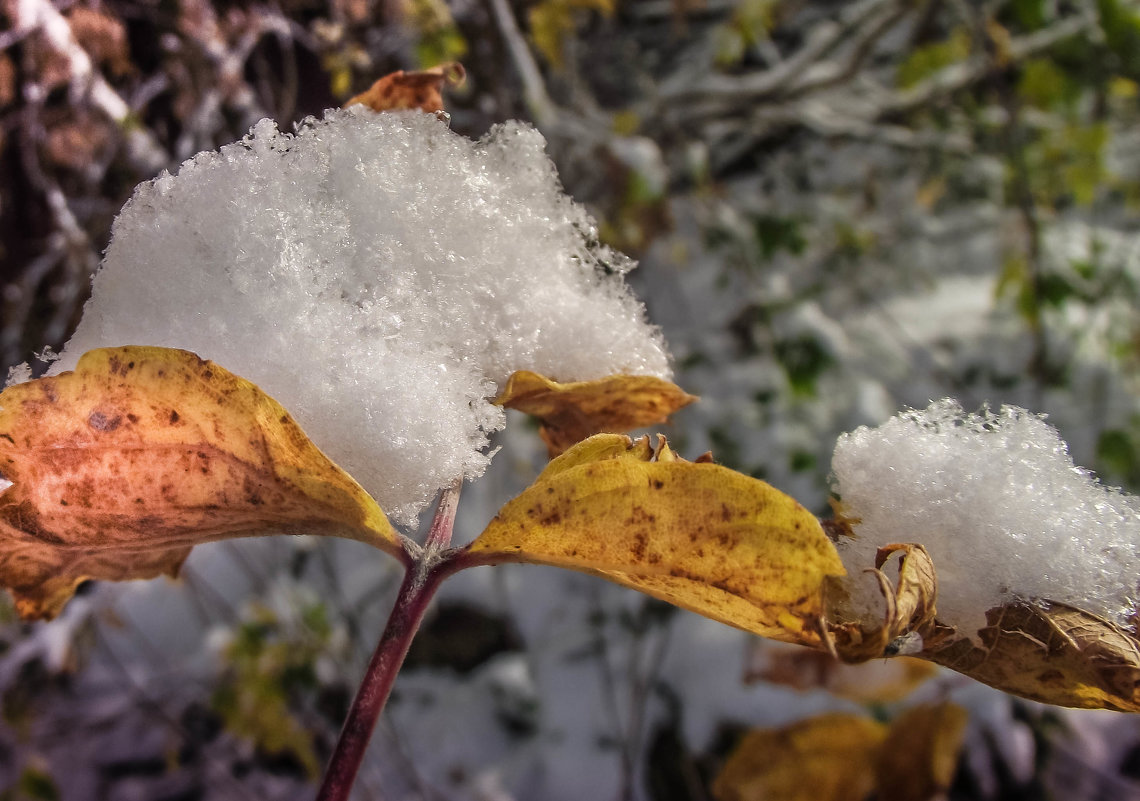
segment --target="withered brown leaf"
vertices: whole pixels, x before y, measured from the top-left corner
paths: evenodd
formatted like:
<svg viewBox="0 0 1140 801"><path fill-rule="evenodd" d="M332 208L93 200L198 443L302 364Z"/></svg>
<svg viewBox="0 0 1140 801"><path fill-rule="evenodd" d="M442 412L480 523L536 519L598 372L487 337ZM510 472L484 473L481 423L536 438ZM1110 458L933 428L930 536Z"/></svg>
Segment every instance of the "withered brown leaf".
<svg viewBox="0 0 1140 801"><path fill-rule="evenodd" d="M344 104L345 108L355 104L362 104L377 112L397 110L418 109L429 113L445 110L441 92L444 85L459 86L464 82L467 73L459 62L448 62L422 71L406 72L402 70L391 73L379 79L366 91L351 98Z"/></svg>

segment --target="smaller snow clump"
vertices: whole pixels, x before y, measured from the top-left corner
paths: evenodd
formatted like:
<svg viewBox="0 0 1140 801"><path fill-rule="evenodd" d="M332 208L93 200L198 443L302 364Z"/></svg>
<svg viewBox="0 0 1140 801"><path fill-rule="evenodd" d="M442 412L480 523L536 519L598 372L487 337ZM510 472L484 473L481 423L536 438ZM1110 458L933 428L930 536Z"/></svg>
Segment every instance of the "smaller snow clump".
<svg viewBox="0 0 1140 801"><path fill-rule="evenodd" d="M290 411L318 446L365 487L397 523L410 525L439 489L458 476L476 477L488 464L488 435L504 425L504 413L490 402L513 371L527 368L561 381L593 379L616 373L670 376L664 343L623 280L633 261L598 244L594 221L563 192L541 134L523 123L501 124L477 142L455 134L433 116L417 112L377 114L359 106L307 120L291 135L263 119L243 141L191 158L177 171L141 185L115 222L112 239L80 326L51 373L72 369L83 352L102 346L155 345L188 349L258 384Z"/></svg>
<svg viewBox="0 0 1140 801"><path fill-rule="evenodd" d="M876 549L886 544L914 542L924 545L933 559L938 579L937 618L973 638L986 623L985 611L1015 600L1064 602L1126 627L1135 611L1140 564L1140 505L1135 498L1099 484L1091 474L1075 465L1061 436L1040 417L1016 406L966 415L955 400L943 399L922 410L907 410L875 429L864 427L840 437L833 456L834 490L841 500L843 514L854 521L855 539L843 541L839 550L853 581L852 594L869 617L879 607L863 571L873 566Z"/></svg>

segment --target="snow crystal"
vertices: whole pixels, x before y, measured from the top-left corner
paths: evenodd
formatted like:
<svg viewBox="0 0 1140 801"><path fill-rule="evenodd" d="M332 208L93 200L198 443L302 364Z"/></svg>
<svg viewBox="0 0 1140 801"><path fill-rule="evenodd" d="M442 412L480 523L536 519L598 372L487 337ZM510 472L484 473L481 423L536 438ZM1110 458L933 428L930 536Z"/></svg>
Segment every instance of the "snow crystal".
<svg viewBox="0 0 1140 801"><path fill-rule="evenodd" d="M972 636L985 622L985 611L1016 599L1064 602L1126 626L1136 607L1136 578L1140 573L1140 505L1135 498L1099 484L1087 471L1075 466L1061 437L1043 418L1016 407L966 415L955 400L941 400L922 411L908 410L875 429L863 427L839 437L832 466L844 514L855 520L855 540L842 543L840 553L853 578L872 565L877 547L892 543L918 542L927 547L938 575L937 618Z"/></svg>
<svg viewBox="0 0 1140 801"><path fill-rule="evenodd" d="M317 445L368 489L397 522L409 525L438 489L459 475L477 477L488 463L488 433L503 427L504 415L489 402L513 371L527 368L560 380L586 380L616 373L670 375L663 342L622 279L634 263L597 243L595 225L584 210L563 194L540 133L522 123L502 124L477 143L456 134L431 115L416 112L376 114L359 106L308 120L291 136L263 119L243 141L194 157L172 174L141 185L115 222L112 239L79 328L51 373L73 368L82 352L101 346L143 344L187 348L258 384L290 410Z"/></svg>
<svg viewBox="0 0 1140 801"><path fill-rule="evenodd" d="M23 363L9 367L7 378L4 386L12 386L32 380L32 370L29 364Z"/></svg>

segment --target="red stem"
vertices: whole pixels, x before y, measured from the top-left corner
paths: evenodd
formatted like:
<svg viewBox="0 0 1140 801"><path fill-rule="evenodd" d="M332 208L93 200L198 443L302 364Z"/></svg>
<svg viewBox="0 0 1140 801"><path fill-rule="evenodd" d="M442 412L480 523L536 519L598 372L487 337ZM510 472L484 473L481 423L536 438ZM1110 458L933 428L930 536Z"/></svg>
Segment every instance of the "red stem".
<svg viewBox="0 0 1140 801"><path fill-rule="evenodd" d="M325 773L316 801L347 801L375 726L388 698L412 640L431 600L443 579L454 571L440 568L445 566L461 484L457 482L443 491L426 543L421 552L412 556L412 563L405 575L386 627L377 645L358 690Z"/></svg>

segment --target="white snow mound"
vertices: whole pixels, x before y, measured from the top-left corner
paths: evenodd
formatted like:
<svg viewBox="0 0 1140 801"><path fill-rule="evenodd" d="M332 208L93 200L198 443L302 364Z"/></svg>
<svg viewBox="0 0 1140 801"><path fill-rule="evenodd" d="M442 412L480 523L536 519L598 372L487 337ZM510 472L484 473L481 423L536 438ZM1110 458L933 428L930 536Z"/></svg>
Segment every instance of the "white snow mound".
<svg viewBox="0 0 1140 801"><path fill-rule="evenodd" d="M864 426L839 438L833 457L834 488L846 516L856 519L855 540L842 543L839 551L865 604L870 605L874 592L861 571L874 565L875 549L886 544L914 542L925 545L933 560L938 576L938 619L975 638L988 610L1016 599L1064 602L1128 627L1137 606L1137 578L1140 574L1140 505L1135 498L1099 484L1087 471L1075 466L1061 437L1043 418L1014 406L967 415L956 401L945 399L922 410L905 411L874 430Z"/></svg>
<svg viewBox="0 0 1140 801"><path fill-rule="evenodd" d="M178 171L139 186L114 224L112 240L80 325L51 373L72 369L83 352L102 346L157 345L189 349L258 384L293 414L316 444L371 492L396 523L411 524L438 489L458 476L476 477L488 464L488 434L503 426L504 414L489 402L513 370L530 369L559 380L585 380L616 373L670 376L664 343L623 280L633 261L597 244L594 220L563 193L539 132L524 124L508 122L476 142L455 134L433 116L417 112L376 114L359 106L306 120L292 136L263 119L243 141L189 159Z"/></svg>

